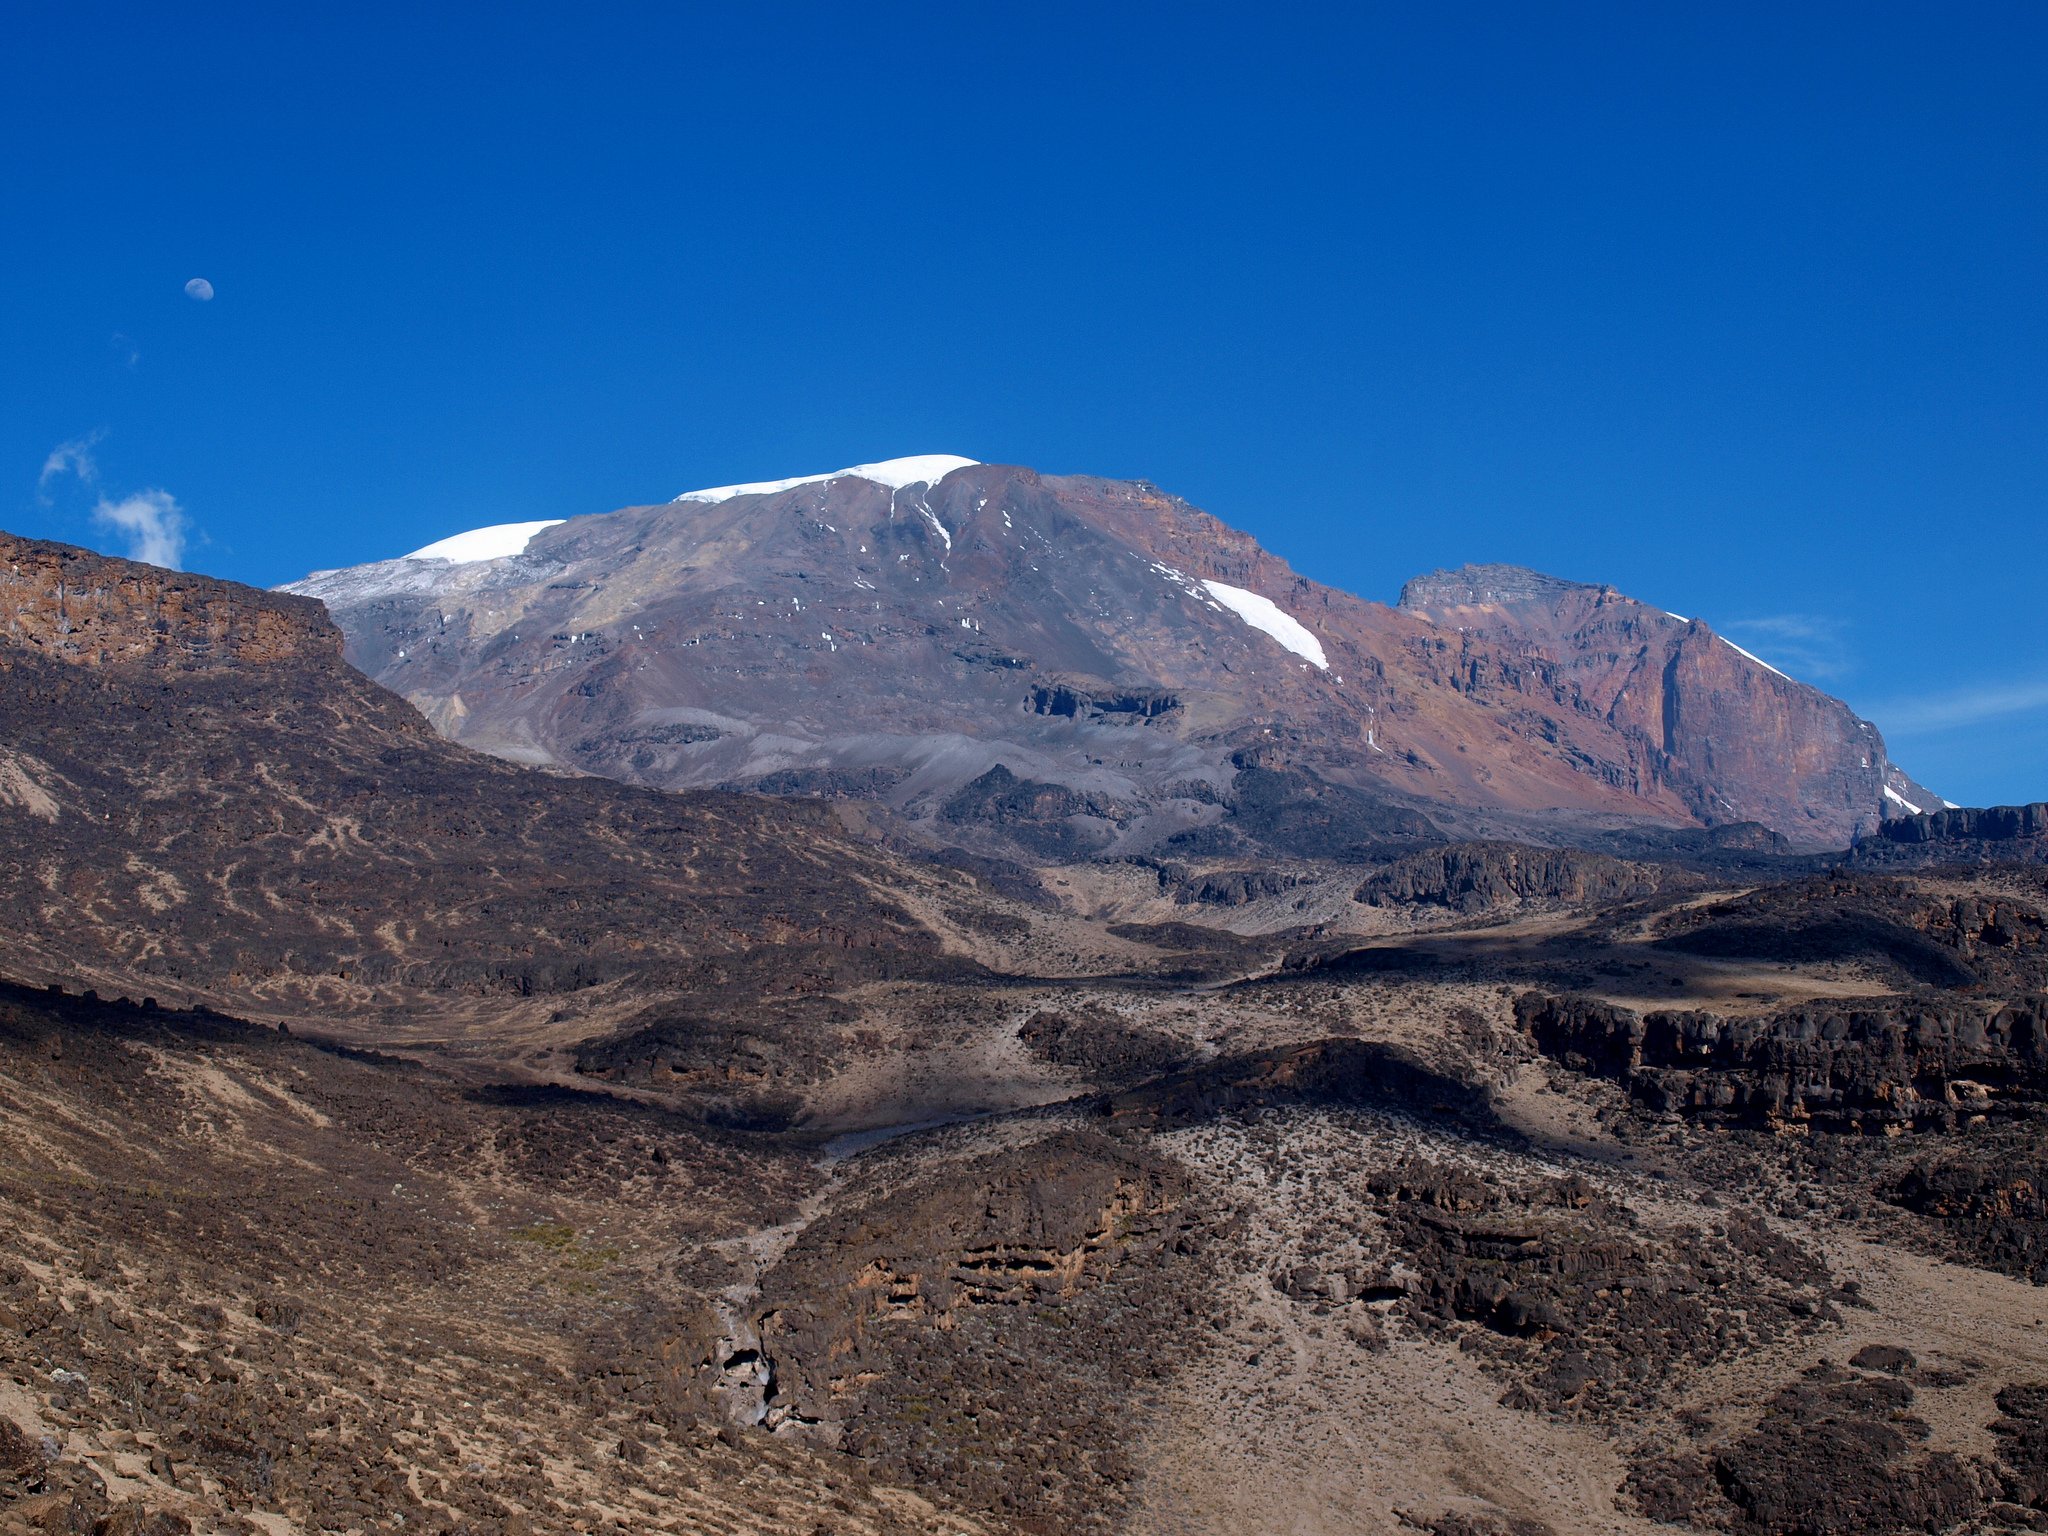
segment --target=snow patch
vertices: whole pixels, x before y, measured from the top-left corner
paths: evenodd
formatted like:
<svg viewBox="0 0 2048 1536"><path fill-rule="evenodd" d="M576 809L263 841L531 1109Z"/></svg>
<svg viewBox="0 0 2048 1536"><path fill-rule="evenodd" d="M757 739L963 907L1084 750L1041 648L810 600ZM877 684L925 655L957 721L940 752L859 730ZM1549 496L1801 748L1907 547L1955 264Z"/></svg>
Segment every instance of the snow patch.
<svg viewBox="0 0 2048 1536"><path fill-rule="evenodd" d="M865 479L899 491L918 483L934 485L952 471L979 463L957 455L936 454L907 457L854 466L832 472L768 481L721 486L686 492L672 499L677 502L714 504L745 495L766 495L844 477Z"/></svg>
<svg viewBox="0 0 2048 1536"><path fill-rule="evenodd" d="M1267 634L1288 650L1323 670L1328 670L1328 661L1322 644L1314 634L1269 599L1247 590L1205 578L1201 584L1213 598L1236 613L1247 624Z"/></svg>
<svg viewBox="0 0 2048 1536"><path fill-rule="evenodd" d="M1788 681L1795 681L1789 675L1723 636L1721 636L1722 641L1744 658Z"/></svg>
<svg viewBox="0 0 2048 1536"><path fill-rule="evenodd" d="M1210 596L1202 584L1179 570L1154 560L1149 564L1150 569L1181 590L1200 601L1214 611L1223 612L1221 605Z"/></svg>
<svg viewBox="0 0 2048 1536"><path fill-rule="evenodd" d="M559 525L564 519L551 519L489 526L457 534L432 543L400 558L408 560L444 560L453 563L464 563L509 557L523 552L531 538L547 528Z"/></svg>
<svg viewBox="0 0 2048 1536"><path fill-rule="evenodd" d="M1883 788L1883 794L1885 798L1903 808L1908 814L1917 815L1922 814L1922 808L1909 801L1897 791L1887 784Z"/></svg>
<svg viewBox="0 0 2048 1536"><path fill-rule="evenodd" d="M927 499L920 496L918 500L918 507L923 516L943 542L947 554L951 553L953 542L951 533L929 507Z"/></svg>

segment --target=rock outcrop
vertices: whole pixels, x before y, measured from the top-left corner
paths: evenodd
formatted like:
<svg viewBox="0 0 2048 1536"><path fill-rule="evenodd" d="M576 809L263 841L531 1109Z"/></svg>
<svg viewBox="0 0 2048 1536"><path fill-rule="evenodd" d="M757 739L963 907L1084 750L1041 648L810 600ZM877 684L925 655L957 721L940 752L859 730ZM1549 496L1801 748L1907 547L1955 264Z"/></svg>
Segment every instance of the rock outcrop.
<svg viewBox="0 0 2048 1536"><path fill-rule="evenodd" d="M316 665L340 657L343 639L319 603L300 598L0 533L0 644L80 665L139 664L191 669L234 664L256 665L304 660Z"/></svg>
<svg viewBox="0 0 2048 1536"><path fill-rule="evenodd" d="M1876 866L1921 866L1939 864L2048 864L2048 802L1983 808L1950 808L1886 820L1873 835L1860 840L1851 855L1854 864Z"/></svg>
<svg viewBox="0 0 2048 1536"><path fill-rule="evenodd" d="M1464 915L1489 911L1514 903L1607 903L1649 896L1684 877L1678 870L1571 849L1543 848L1510 843L1480 842L1455 844L1407 856L1370 876L1355 892L1357 902L1376 907L1435 905Z"/></svg>
<svg viewBox="0 0 2048 1536"><path fill-rule="evenodd" d="M970 1161L943 1184L924 1179L806 1230L764 1278L754 1321L766 1370L764 1423L839 1446L873 1466L974 1505L1008 1507L1031 1531L1118 1530L1130 1476L1122 1424L1136 1391L1171 1358L1174 1332L1189 1327L1186 1302L1205 1288L1192 1254L1203 1223L1187 1205L1188 1177L1175 1163L1103 1137L1068 1131Z"/></svg>
<svg viewBox="0 0 2048 1536"><path fill-rule="evenodd" d="M2018 1481L2019 1471L1923 1446L1933 1436L1929 1423L1909 1411L1916 1400L1912 1386L1886 1375L1821 1364L1772 1396L1755 1427L1705 1453L1681 1453L1653 1461L1635 1471L1629 1485L1641 1510L1658 1521L1754 1536L1790 1533L1949 1531L1985 1513L2003 1478ZM2026 1519L2025 1528L2037 1528L2032 1511L2014 1510Z"/></svg>
<svg viewBox="0 0 2048 1536"><path fill-rule="evenodd" d="M1677 910L1662 920L1658 948L1695 955L1795 964L1846 963L1903 985L1954 988L1988 984L2007 990L2048 988L2048 883L2035 871L2014 873L2021 889L1956 895L1886 875L1840 872L1769 884L1729 900Z"/></svg>
<svg viewBox="0 0 2048 1536"><path fill-rule="evenodd" d="M1729 1018L1698 1010L1638 1012L1584 997L1561 997L1532 992L1517 999L1516 1016L1543 1054L1574 1070L1618 1081L1646 1109L1704 1121L1751 1126L1794 1125L1838 1133L1954 1129L1991 1119L2030 1115L2048 1100L2048 996L2006 1000L1881 998L1807 1004L1761 1018Z"/></svg>

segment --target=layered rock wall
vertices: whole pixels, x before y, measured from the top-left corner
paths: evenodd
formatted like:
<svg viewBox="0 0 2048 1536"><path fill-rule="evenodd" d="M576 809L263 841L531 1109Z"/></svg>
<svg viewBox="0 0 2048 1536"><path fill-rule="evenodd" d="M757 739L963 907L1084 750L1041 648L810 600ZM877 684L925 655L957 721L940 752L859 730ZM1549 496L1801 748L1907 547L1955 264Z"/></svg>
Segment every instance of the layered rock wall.
<svg viewBox="0 0 2048 1536"><path fill-rule="evenodd" d="M1572 1069L1618 1081L1645 1108L1708 1120L1758 1126L1800 1124L1843 1133L1956 1128L1977 1119L2023 1113L2048 1092L2048 995L1995 1001L1968 999L1876 999L1804 1005L1764 1019L1726 1018L1698 1010L1640 1013L1587 998L1528 993L1517 1002L1517 1017L1543 1053Z"/></svg>
<svg viewBox="0 0 2048 1536"><path fill-rule="evenodd" d="M319 602L104 556L73 547L0 534L0 647L16 647L84 666L138 663L187 668L215 666L224 662L268 663L308 656L339 659L344 640Z"/></svg>

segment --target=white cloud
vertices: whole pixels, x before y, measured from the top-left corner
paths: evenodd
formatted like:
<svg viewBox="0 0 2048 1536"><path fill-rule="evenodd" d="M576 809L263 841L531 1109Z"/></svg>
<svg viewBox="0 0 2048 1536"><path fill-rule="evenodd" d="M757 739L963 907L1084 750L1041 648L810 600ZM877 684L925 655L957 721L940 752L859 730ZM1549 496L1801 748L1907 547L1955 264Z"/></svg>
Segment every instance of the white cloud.
<svg viewBox="0 0 2048 1536"><path fill-rule="evenodd" d="M67 473L74 473L89 488L98 488L98 472L92 451L105 433L96 431L81 438L61 443L48 454L37 481L38 497L45 505L49 504L51 484Z"/></svg>
<svg viewBox="0 0 2048 1536"><path fill-rule="evenodd" d="M174 498L166 492L154 489L142 491L113 502L102 498L91 512L96 525L118 530L128 537L128 558L173 569L181 569L188 524L184 513Z"/></svg>
<svg viewBox="0 0 2048 1536"><path fill-rule="evenodd" d="M2036 680L1905 698L1873 709L1870 714L1891 737L1934 735L2006 717L2048 711L2048 680Z"/></svg>
<svg viewBox="0 0 2048 1536"><path fill-rule="evenodd" d="M163 489L149 489L115 498L104 490L93 450L105 433L98 431L58 445L46 458L38 479L38 496L45 505L51 504L51 485L70 474L96 499L90 514L93 525L125 535L128 558L174 569L181 568L189 530L188 518L174 497Z"/></svg>

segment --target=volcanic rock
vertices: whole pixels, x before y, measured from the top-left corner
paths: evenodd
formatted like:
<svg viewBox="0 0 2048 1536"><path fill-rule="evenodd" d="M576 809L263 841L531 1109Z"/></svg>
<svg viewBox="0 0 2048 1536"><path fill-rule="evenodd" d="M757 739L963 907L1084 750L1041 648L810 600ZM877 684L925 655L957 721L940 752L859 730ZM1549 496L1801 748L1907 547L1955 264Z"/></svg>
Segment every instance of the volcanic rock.
<svg viewBox="0 0 2048 1536"><path fill-rule="evenodd" d="M1886 819L1873 835L1861 839L1852 853L1853 861L1860 865L2001 864L2048 864L2048 802L2023 805L1982 808L1950 808Z"/></svg>
<svg viewBox="0 0 2048 1536"><path fill-rule="evenodd" d="M1549 849L1506 843L1481 842L1457 844L1410 855L1380 870L1358 888L1354 899L1369 906L1436 905L1464 914L1486 911L1514 902L1575 903L1625 900L1655 894L1666 882L1679 878L1675 871L1572 849Z"/></svg>
<svg viewBox="0 0 2048 1536"><path fill-rule="evenodd" d="M1759 1125L1794 1122L1830 1131L1855 1132L1887 1128L1949 1128L1991 1116L2022 1114L2048 1097L2048 997L2009 1000L1880 998L1809 1003L1765 1018L1722 1018L1700 1010L1640 1013L1595 1000L1526 993L1517 1001L1517 1016L1543 1053L1574 1069L1621 1081L1633 1096L1653 1110L1724 1123Z"/></svg>

